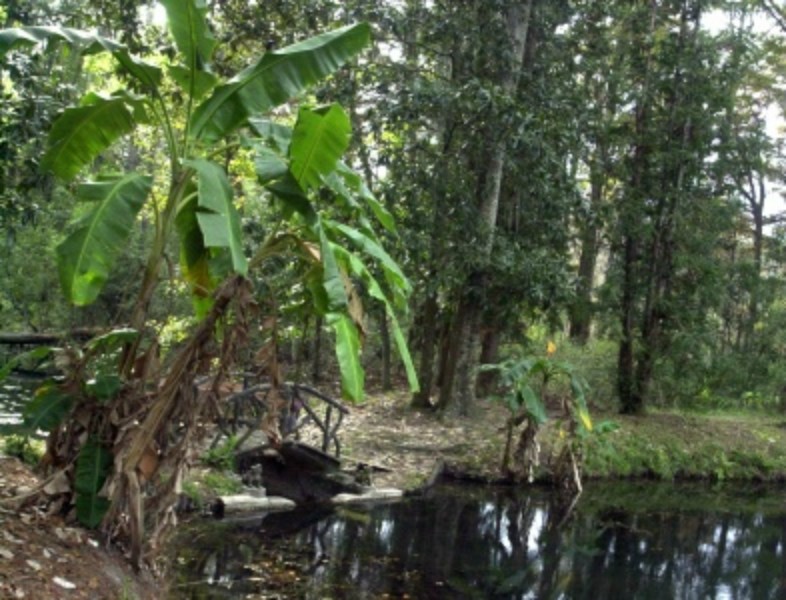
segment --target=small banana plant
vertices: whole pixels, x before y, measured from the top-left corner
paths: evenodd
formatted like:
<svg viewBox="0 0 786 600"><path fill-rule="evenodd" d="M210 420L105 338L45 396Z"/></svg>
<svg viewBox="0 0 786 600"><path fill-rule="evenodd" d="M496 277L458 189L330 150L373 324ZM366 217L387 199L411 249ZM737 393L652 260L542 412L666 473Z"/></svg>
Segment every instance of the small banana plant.
<svg viewBox="0 0 786 600"><path fill-rule="evenodd" d="M525 479L532 482L540 462L541 451L538 434L543 425L550 419L545 400L549 386L556 382L568 382L571 393L560 398L558 410L555 416L558 420L558 440L557 457L552 466L555 481L574 491L581 491L580 467L581 459L579 440L594 428L586 403L587 384L575 371L571 364L553 359L557 347L550 341L545 356L515 356L496 364L482 365L481 370L498 372L501 394L492 397L504 403L510 413L506 426L506 440L501 467L502 472L516 480ZM523 424L516 448L512 448L514 431Z"/></svg>

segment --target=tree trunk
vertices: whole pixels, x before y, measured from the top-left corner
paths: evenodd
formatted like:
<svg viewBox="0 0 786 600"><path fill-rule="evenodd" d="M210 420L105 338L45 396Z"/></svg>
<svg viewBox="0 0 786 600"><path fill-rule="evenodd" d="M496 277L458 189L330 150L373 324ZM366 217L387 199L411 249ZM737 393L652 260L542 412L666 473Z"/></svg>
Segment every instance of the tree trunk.
<svg viewBox="0 0 786 600"><path fill-rule="evenodd" d="M632 235L628 235L625 240L624 255L621 312L621 338L618 352L617 379L618 394L623 414L637 414L643 411L643 402L635 387L634 370L635 366L633 346L634 340L634 328L635 294L636 278L634 273L637 252L636 241Z"/></svg>
<svg viewBox="0 0 786 600"><path fill-rule="evenodd" d="M669 343L667 327L674 309L672 300L675 269L674 264L678 210L691 192L689 170L695 163L701 164L708 149L690 151L693 122L685 100L690 97L691 83L682 64L678 63L670 77L675 85L665 101L668 116L666 134L657 153L659 176L656 181L651 177L635 181L640 187L633 186L634 195L646 200L647 211L640 213L647 216L650 225L649 242L642 250L642 256L638 258L640 275L637 288L644 292L635 369L628 355L623 362L622 351L633 354L632 347L627 343L621 344L620 365L627 369L625 373L620 372L620 384L622 411L628 413L639 413L644 410L657 359L667 351ZM700 8L683 4L677 56L682 56L690 43L695 40L699 27ZM645 118L637 127L637 133L648 133L649 139L658 138ZM634 177L648 171L646 156L642 156L642 163L634 165ZM632 331L629 323L627 331L623 323L623 336L629 336ZM627 318L634 306L628 297ZM644 138L638 137L637 154ZM633 294L635 290L626 287L626 293ZM659 190L659 194L652 195L653 188ZM628 236L636 229L632 227L628 229ZM632 283L626 278L626 285Z"/></svg>
<svg viewBox="0 0 786 600"><path fill-rule="evenodd" d="M420 390L413 395L411 402L412 409L427 409L432 407L430 398L434 383L434 364L436 355L438 306L436 293L431 293L427 297L419 320L421 324L420 339L420 358L418 368L418 374L420 386Z"/></svg>
<svg viewBox="0 0 786 600"><path fill-rule="evenodd" d="M588 222L582 226L581 239L581 247L578 271L578 280L576 290L576 298L571 308L569 334L572 341L582 345L586 343L590 337L592 318L592 293L594 288L595 272L600 245L598 228L595 222ZM592 198L591 203L593 207L599 206L602 188L593 181L591 193Z"/></svg>
<svg viewBox="0 0 786 600"><path fill-rule="evenodd" d="M322 340L323 319L318 317L315 324L314 343L312 361L312 380L315 384L321 382L321 362Z"/></svg>
<svg viewBox="0 0 786 600"><path fill-rule="evenodd" d="M451 410L463 416L467 416L475 405L475 386L478 361L480 326L482 319L482 305L477 299L482 298L485 285L483 273L477 272L470 274L467 284L462 291L452 328L453 342L445 380L440 391L439 407L444 410ZM484 132L484 145L489 151L485 169L479 178L483 183L478 205L478 216L484 236L478 249L478 263L482 265L488 264L491 258L498 212L507 145L507 135L493 118ZM533 0L512 3L508 8L506 16L508 53L508 63L500 72L499 84L504 93L511 96L515 93L522 70L532 12Z"/></svg>
<svg viewBox="0 0 786 600"><path fill-rule="evenodd" d="M480 364L491 364L497 361L500 342L501 340L501 331L498 326L494 325L485 329L482 335L481 345ZM486 396L491 393L495 379L495 373L491 371L486 371L479 374L477 385L477 393L482 396Z"/></svg>

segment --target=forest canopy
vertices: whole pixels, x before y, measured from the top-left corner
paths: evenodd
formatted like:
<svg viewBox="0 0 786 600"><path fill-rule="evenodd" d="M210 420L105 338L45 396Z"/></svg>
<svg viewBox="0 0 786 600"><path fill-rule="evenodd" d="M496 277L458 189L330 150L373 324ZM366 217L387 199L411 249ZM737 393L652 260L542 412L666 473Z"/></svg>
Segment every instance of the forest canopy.
<svg viewBox="0 0 786 600"><path fill-rule="evenodd" d="M378 239L348 199L319 204L314 237L300 249L315 258L338 240L367 252L379 265L360 267L338 251L332 299L314 300L299 259L279 257L258 273L255 292L274 299L278 346L293 373L317 379L332 360L347 361L349 354L325 355L322 336L331 330L386 387L406 370L414 390L413 403L468 414L491 380L477 369L519 353L538 353L550 338L590 381L592 402L636 414L649 406L781 405L784 400L784 259L782 122L786 21L782 7L771 1L566 2L527 1L397 2L195 2L205 19L204 42L189 50L181 32L165 35L168 2L81 0L14 0L0 14L5 27L58 26L81 29L120 46L108 53L50 40L28 49L4 37L0 150L0 224L4 233L0 296L0 329L7 331L63 331L142 324L131 312L147 269L161 286L146 308L144 325L155 328L166 352L180 343L208 307L205 293L226 273L259 255L286 211L298 210L279 179L289 126L322 118L348 135L342 166L319 194L336 199L351 186L381 229ZM247 123L264 147L233 131L250 113L243 103L228 104L214 121L203 120L210 92L256 58L315 35L360 22L369 24L372 41L357 59L276 108L272 117ZM230 244L215 230L211 269L177 247L177 230L202 225L184 218L162 238L155 222L166 207L164 182L179 166L171 161L174 140L161 135L139 99L145 92L152 76L161 94L197 113L187 122L172 114L172 132L194 136L184 154L231 134L214 156L226 179L205 162L190 162L200 185L231 199ZM135 208L123 218L137 223L117 245L114 268L82 280L52 268L73 242L74 220L89 218L85 206L110 185ZM64 116L92 115L101 107L117 131L77 163L59 160L51 147ZM355 281L358 302L386 296L383 303L339 321L329 315L344 294L339 270ZM151 243L161 246L162 263L153 267L145 262ZM320 171L303 170L303 187L316 190ZM116 179L120 172L149 173L150 178ZM142 207L132 200L146 194L157 200ZM75 174L105 183L73 184ZM395 344L406 354L403 363L394 358ZM176 52L185 51L187 62L176 65Z"/></svg>

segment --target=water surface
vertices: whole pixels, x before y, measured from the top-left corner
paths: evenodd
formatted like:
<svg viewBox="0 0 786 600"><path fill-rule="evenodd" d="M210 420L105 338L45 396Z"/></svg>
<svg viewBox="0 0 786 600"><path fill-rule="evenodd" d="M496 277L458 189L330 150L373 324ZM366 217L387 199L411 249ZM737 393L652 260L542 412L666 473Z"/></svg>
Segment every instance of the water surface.
<svg viewBox="0 0 786 600"><path fill-rule="evenodd" d="M187 546L179 551L179 568L173 598L242 598L255 593L277 593L284 598L338 598L599 599L786 598L786 490L775 488L619 483L590 485L571 514L545 490L439 487L430 496L370 507L304 510L204 524L187 531Z"/></svg>

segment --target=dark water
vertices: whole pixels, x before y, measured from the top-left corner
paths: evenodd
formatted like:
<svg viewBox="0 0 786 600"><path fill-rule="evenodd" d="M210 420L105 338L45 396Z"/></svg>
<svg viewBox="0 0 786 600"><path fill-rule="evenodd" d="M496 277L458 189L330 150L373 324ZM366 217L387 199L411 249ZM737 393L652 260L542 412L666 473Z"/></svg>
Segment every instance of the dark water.
<svg viewBox="0 0 786 600"><path fill-rule="evenodd" d="M13 375L0 382L0 425L9 424L15 424L21 421L21 412L24 405L31 398L36 387L42 384L43 378L26 377Z"/></svg>
<svg viewBox="0 0 786 600"><path fill-rule="evenodd" d="M590 485L570 515L544 491L440 488L431 496L382 506L295 512L205 524L188 530L181 548L172 598L295 598L530 599L639 599L786 598L786 489L746 487L726 488L627 483Z"/></svg>

